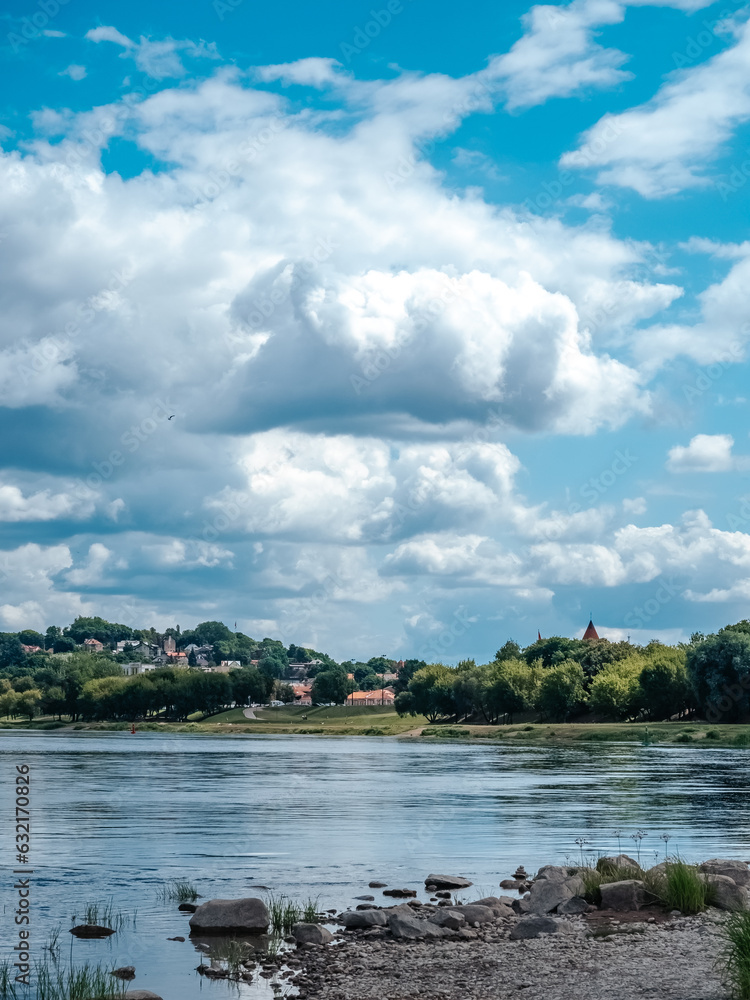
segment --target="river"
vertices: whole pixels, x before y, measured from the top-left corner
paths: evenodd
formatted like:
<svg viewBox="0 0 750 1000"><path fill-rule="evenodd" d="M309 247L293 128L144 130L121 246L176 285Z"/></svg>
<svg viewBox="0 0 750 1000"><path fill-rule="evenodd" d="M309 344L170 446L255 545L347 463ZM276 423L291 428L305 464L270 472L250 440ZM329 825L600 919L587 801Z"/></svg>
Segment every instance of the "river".
<svg viewBox="0 0 750 1000"><path fill-rule="evenodd" d="M580 860L580 853L640 852L644 866L675 852L691 861L717 856L750 859L750 750L592 743L573 747L433 743L373 737L211 736L128 732L24 733L0 731L0 797L3 819L0 837L3 960L15 944L12 804L16 765L30 765L32 797L32 950L37 959L52 927L61 924L64 959L87 960L137 966L133 988L152 989L166 1000L271 996L266 983L241 988L203 979L194 971L200 957L191 943L166 940L187 933L187 918L158 893L172 879L190 879L204 898L264 894L261 885L298 898L318 897L320 908L353 906L374 879L399 887L423 888L428 873L462 874L473 881L478 895L499 894L498 883L523 863L530 873L543 863ZM74 941L67 931L86 903L109 900L136 919L107 941Z"/></svg>

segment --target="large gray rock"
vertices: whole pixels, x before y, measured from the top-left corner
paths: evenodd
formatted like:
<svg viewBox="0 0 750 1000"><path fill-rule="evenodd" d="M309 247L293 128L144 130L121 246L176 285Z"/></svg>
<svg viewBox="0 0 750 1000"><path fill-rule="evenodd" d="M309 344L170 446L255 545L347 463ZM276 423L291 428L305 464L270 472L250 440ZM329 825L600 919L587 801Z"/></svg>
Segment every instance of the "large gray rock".
<svg viewBox="0 0 750 1000"><path fill-rule="evenodd" d="M465 904L451 907L449 912L454 912L462 914L468 924L481 924L491 922L497 918L493 908L479 904Z"/></svg>
<svg viewBox="0 0 750 1000"><path fill-rule="evenodd" d="M630 879L612 883L603 883L600 887L602 899L602 909L621 911L632 911L639 910L648 900L648 894L642 881L634 879Z"/></svg>
<svg viewBox="0 0 750 1000"><path fill-rule="evenodd" d="M440 909L429 917L429 922L441 927L446 927L451 930L457 930L466 925L466 920L463 914L453 909Z"/></svg>
<svg viewBox="0 0 750 1000"><path fill-rule="evenodd" d="M125 992L124 997L127 1000L163 1000L160 996L153 992L148 990L133 990Z"/></svg>
<svg viewBox="0 0 750 1000"><path fill-rule="evenodd" d="M327 928L315 923L306 923L302 922L294 925L292 929L292 935L299 944L303 944L324 945L329 943L333 940L333 936Z"/></svg>
<svg viewBox="0 0 750 1000"><path fill-rule="evenodd" d="M536 914L546 914L554 911L560 905L573 896L575 892L563 881L552 881L545 878L534 882L530 891L529 902L529 912Z"/></svg>
<svg viewBox="0 0 750 1000"><path fill-rule="evenodd" d="M368 928L378 926L385 926L388 921L386 914L383 910L374 909L376 910L354 911L350 911L344 912L339 919L345 928L354 929Z"/></svg>
<svg viewBox="0 0 750 1000"><path fill-rule="evenodd" d="M411 914L399 909L392 912L388 918L388 926L394 938L406 940L420 940L426 938L435 938L444 936L443 929L427 920L422 920Z"/></svg>
<svg viewBox="0 0 750 1000"><path fill-rule="evenodd" d="M720 909L734 911L744 910L748 908L748 895L746 889L737 885L730 877L717 874L703 874L704 880L708 883L710 892L709 903Z"/></svg>
<svg viewBox="0 0 750 1000"><path fill-rule="evenodd" d="M725 876L730 878L734 881L736 885L745 887L750 885L750 866L746 863L742 861L725 859L711 859L699 865L699 870L707 874Z"/></svg>
<svg viewBox="0 0 750 1000"><path fill-rule="evenodd" d="M270 920L268 910L262 899L251 897L236 900L218 899L210 900L199 906L189 921L191 932L217 934L234 932L252 934L264 933L269 928Z"/></svg>
<svg viewBox="0 0 750 1000"><path fill-rule="evenodd" d="M543 879L555 882L563 882L569 878L570 874L567 867L551 865L545 865L537 871L536 880Z"/></svg>
<svg viewBox="0 0 750 1000"><path fill-rule="evenodd" d="M530 882L526 880L504 879L498 884L501 888L509 890L515 890L520 892L524 892L528 890Z"/></svg>
<svg viewBox="0 0 750 1000"><path fill-rule="evenodd" d="M472 886L472 882L462 877L430 874L425 880L425 885L433 886L437 889L442 890L451 890L467 888Z"/></svg>
<svg viewBox="0 0 750 1000"><path fill-rule="evenodd" d="M598 859L596 867L599 872L604 871L608 868L616 868L629 869L635 872L639 872L642 870L638 861L625 854L620 854L616 856L605 856Z"/></svg>
<svg viewBox="0 0 750 1000"><path fill-rule="evenodd" d="M536 938L543 933L557 933L559 929L559 923L550 917L539 915L528 915L519 920L512 930L510 936L510 940L523 940Z"/></svg>
<svg viewBox="0 0 750 1000"><path fill-rule="evenodd" d="M562 915L571 915L580 914L588 911L589 905L585 899L579 895L575 895L559 905L556 912Z"/></svg>

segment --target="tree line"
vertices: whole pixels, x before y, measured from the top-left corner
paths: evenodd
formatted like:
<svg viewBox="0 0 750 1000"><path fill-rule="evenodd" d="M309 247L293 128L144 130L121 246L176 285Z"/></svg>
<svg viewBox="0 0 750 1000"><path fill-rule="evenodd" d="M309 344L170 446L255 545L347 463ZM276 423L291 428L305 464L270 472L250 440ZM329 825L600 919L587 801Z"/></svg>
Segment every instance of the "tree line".
<svg viewBox="0 0 750 1000"><path fill-rule="evenodd" d="M571 640L561 637L540 640L524 649L510 639L497 653L494 661L480 666L470 659L451 667L435 663L416 670L396 698L395 707L400 714L424 715L431 723L440 721L511 722L518 713L536 712L542 720L561 722L586 714L604 720L664 720L698 714L714 722L735 722L750 718L750 622L745 620L706 637L696 632L689 643L667 646L655 641L642 648L625 642Z"/></svg>

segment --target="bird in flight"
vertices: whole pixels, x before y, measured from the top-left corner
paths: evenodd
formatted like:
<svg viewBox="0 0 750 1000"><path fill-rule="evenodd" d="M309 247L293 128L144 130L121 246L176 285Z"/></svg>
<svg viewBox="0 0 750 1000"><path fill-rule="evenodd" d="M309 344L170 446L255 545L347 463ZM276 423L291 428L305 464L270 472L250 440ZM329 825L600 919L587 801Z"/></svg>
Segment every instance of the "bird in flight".
<svg viewBox="0 0 750 1000"><path fill-rule="evenodd" d="M169 415L168 420L169 420L173 419L175 415L174 414L170 416Z"/></svg>

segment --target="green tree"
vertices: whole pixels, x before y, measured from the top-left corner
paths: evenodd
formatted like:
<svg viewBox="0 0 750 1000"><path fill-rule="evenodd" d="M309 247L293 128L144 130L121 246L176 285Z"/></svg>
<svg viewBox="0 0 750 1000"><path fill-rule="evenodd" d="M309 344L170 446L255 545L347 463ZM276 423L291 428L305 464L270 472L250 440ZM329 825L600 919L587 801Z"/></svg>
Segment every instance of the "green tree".
<svg viewBox="0 0 750 1000"><path fill-rule="evenodd" d="M35 688L36 686L34 678L28 675L21 675L13 678L11 682L12 686L16 692L21 693Z"/></svg>
<svg viewBox="0 0 750 1000"><path fill-rule="evenodd" d="M288 649L287 654L289 662L303 663L308 662L313 658L306 648L292 644L291 643Z"/></svg>
<svg viewBox="0 0 750 1000"><path fill-rule="evenodd" d="M61 686L50 686L43 690L41 709L44 714L56 715L60 718L65 708L65 692Z"/></svg>
<svg viewBox="0 0 750 1000"><path fill-rule="evenodd" d="M353 682L348 679L347 672L343 667L336 667L317 673L312 686L311 697L314 704L343 704L354 689Z"/></svg>
<svg viewBox="0 0 750 1000"><path fill-rule="evenodd" d="M23 645L38 646L43 649L46 648L46 643L45 636L35 630L27 629L18 633L18 639Z"/></svg>
<svg viewBox="0 0 750 1000"><path fill-rule="evenodd" d="M404 666L398 671L398 679L394 682L393 689L396 695L407 690L409 682L416 672L427 666L426 661L418 659L408 659L404 662Z"/></svg>
<svg viewBox="0 0 750 1000"><path fill-rule="evenodd" d="M582 706L585 696L583 668L576 661L568 660L543 671L537 692L535 706L545 717L555 721L565 721L578 709Z"/></svg>
<svg viewBox="0 0 750 1000"><path fill-rule="evenodd" d="M399 714L424 715L431 723L454 714L453 685L455 674L451 669L441 664L433 664L416 671L409 683L407 690L396 697L395 706Z"/></svg>
<svg viewBox="0 0 750 1000"><path fill-rule="evenodd" d="M182 633L180 637L180 645L184 647L192 642L198 645L208 645L212 646L221 641L227 641L231 642L234 638L234 634L224 623L217 621L207 621L198 624L195 629Z"/></svg>
<svg viewBox="0 0 750 1000"><path fill-rule="evenodd" d="M684 649L673 647L663 647L659 650L654 650L651 655L647 656L646 663L641 672L640 679L644 707L650 717L657 720L668 719L685 711L691 705L692 693L686 667L686 653Z"/></svg>
<svg viewBox="0 0 750 1000"><path fill-rule="evenodd" d="M643 699L640 681L645 662L644 657L636 654L626 659L611 663L602 668L592 680L589 695L589 705L594 712L616 720L636 717L641 710Z"/></svg>
<svg viewBox="0 0 750 1000"><path fill-rule="evenodd" d="M31 688L17 695L16 704L16 714L25 716L31 721L39 712L42 699L42 692L35 688Z"/></svg>
<svg viewBox="0 0 750 1000"><path fill-rule="evenodd" d="M256 667L246 667L233 671L228 675L231 679L233 699L239 705L246 705L250 703L263 703L268 697L273 687L274 681L267 674L263 674Z"/></svg>
<svg viewBox="0 0 750 1000"><path fill-rule="evenodd" d="M539 640L524 649L523 656L529 666L539 659L544 667L551 667L569 660L577 661L587 651L587 643L582 640L570 639L566 637L554 636Z"/></svg>
<svg viewBox="0 0 750 1000"><path fill-rule="evenodd" d="M79 616L69 627L63 630L64 635L71 638L80 646L86 638L94 638L105 644L110 645L122 640L130 639L134 637L133 629L123 624L111 623L99 617L89 617Z"/></svg>
<svg viewBox="0 0 750 1000"><path fill-rule="evenodd" d="M0 633L0 668L7 668L19 665L24 663L26 658L22 645L16 634L10 633Z"/></svg>
<svg viewBox="0 0 750 1000"><path fill-rule="evenodd" d="M11 689L0 694L0 717L15 717L18 713L18 701L19 695Z"/></svg>
<svg viewBox="0 0 750 1000"><path fill-rule="evenodd" d="M287 665L277 658L276 656L266 655L259 660L258 669L272 679L280 679L285 671Z"/></svg>
<svg viewBox="0 0 750 1000"><path fill-rule="evenodd" d="M289 683L277 682L274 691L274 699L282 702L285 704L293 703L295 699L294 689Z"/></svg>
<svg viewBox="0 0 750 1000"><path fill-rule="evenodd" d="M484 711L491 721L496 721L506 714L511 722L515 714L530 710L534 707L536 693L542 668L530 666L521 660L510 659L490 665L488 672L488 682L484 694Z"/></svg>
<svg viewBox="0 0 750 1000"><path fill-rule="evenodd" d="M508 639L498 650L495 655L495 660L500 662L508 660L516 660L521 658L521 647L514 639Z"/></svg>
<svg viewBox="0 0 750 1000"><path fill-rule="evenodd" d="M697 645L689 647L686 652L686 670L699 706L709 721L736 722L747 716L750 709L750 635L739 629L726 629L715 635L709 636Z"/></svg>
<svg viewBox="0 0 750 1000"><path fill-rule="evenodd" d="M76 643L71 637L60 636L54 640L53 647L53 652L56 653L73 652L76 648Z"/></svg>

